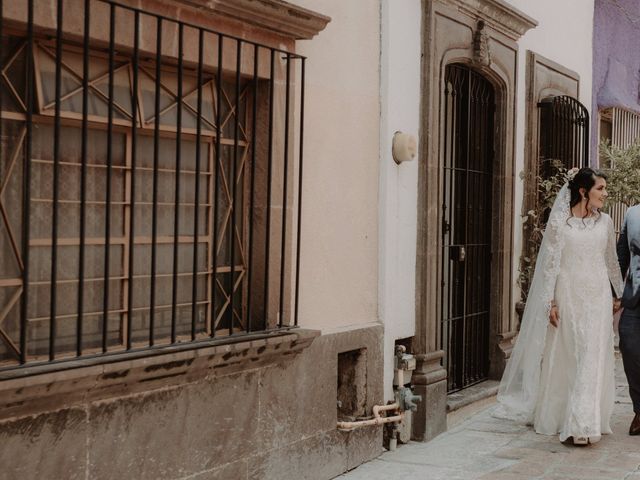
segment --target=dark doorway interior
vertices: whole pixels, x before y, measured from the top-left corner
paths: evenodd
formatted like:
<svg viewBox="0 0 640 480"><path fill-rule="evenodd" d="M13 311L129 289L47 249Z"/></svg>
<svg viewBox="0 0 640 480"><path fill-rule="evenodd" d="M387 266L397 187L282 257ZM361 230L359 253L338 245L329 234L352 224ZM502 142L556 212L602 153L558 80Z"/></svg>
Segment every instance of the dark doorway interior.
<svg viewBox="0 0 640 480"><path fill-rule="evenodd" d="M444 103L443 172L441 293L442 317L441 339L445 354L444 360L448 375L448 393L453 392L487 379L489 371L490 292L491 281L492 185L493 178L495 93L491 84L482 76L464 65L454 64L445 67Z"/></svg>

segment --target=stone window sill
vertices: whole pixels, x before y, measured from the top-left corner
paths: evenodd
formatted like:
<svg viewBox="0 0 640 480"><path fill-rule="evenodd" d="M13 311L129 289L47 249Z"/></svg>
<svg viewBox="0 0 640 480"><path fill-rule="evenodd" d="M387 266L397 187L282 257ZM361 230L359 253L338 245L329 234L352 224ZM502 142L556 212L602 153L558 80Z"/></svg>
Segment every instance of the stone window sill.
<svg viewBox="0 0 640 480"><path fill-rule="evenodd" d="M71 365L65 370L52 371L52 365L28 367L28 372L20 368L20 376L12 378L7 371L0 378L0 419L27 415L64 408L83 405L89 402L127 395L204 380L217 376L259 367L299 353L310 345L321 332L307 329L293 329L244 339L232 343L215 340L197 347L191 344L189 348L179 349L180 345L133 358L126 354L110 357L105 364L105 358L96 359L96 364L89 364L86 359Z"/></svg>

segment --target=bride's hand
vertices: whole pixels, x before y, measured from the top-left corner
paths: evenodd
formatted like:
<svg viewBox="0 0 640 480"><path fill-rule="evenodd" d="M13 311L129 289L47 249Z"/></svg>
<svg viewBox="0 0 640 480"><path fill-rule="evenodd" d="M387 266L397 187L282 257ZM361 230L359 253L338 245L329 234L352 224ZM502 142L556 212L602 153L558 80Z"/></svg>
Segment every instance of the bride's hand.
<svg viewBox="0 0 640 480"><path fill-rule="evenodd" d="M614 299L613 302L613 313L616 314L621 308L621 299Z"/></svg>
<svg viewBox="0 0 640 480"><path fill-rule="evenodd" d="M555 304L550 309L549 316L549 320L551 325L557 328L559 323L558 308Z"/></svg>

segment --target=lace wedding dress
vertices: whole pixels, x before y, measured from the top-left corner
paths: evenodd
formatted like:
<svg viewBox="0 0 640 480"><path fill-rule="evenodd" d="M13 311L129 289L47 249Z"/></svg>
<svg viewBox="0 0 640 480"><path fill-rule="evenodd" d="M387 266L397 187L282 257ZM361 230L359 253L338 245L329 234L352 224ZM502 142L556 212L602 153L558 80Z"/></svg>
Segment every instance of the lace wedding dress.
<svg viewBox="0 0 640 480"><path fill-rule="evenodd" d="M564 248L555 288L555 299L558 305L559 327L548 326L546 336L538 401L535 408L534 425L536 432L549 435L558 434L561 442L570 437L589 437L591 442L599 441L601 433L611 433L609 422L614 403L614 355L612 317L612 297L609 277L615 281L615 272L619 269L612 240L613 224L609 216L603 214L598 218L591 217L587 219L569 218L564 228Z"/></svg>
<svg viewBox="0 0 640 480"><path fill-rule="evenodd" d="M519 335L501 382L498 395L499 406L492 412L496 416L534 425L536 432L551 435L559 434L561 442L570 437L589 437L592 443L598 441L602 433L611 433L609 422L614 402L614 361L612 315L612 285L617 297L621 296L623 284L615 252L615 237L612 219L606 213L583 219L570 216L568 188L566 184L558 195L547 224L525 310ZM550 325L548 318L550 300L555 300L558 306L559 324L557 328Z"/></svg>

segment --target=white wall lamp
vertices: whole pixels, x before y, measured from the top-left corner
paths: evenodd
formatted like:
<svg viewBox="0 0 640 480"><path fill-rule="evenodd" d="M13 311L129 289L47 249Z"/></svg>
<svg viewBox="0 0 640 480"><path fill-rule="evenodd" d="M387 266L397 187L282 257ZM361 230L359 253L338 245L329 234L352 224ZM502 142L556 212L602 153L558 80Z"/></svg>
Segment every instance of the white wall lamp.
<svg viewBox="0 0 640 480"><path fill-rule="evenodd" d="M415 157L417 150L417 141L415 136L398 131L395 131L392 142L392 154L394 161L398 164L411 160Z"/></svg>

